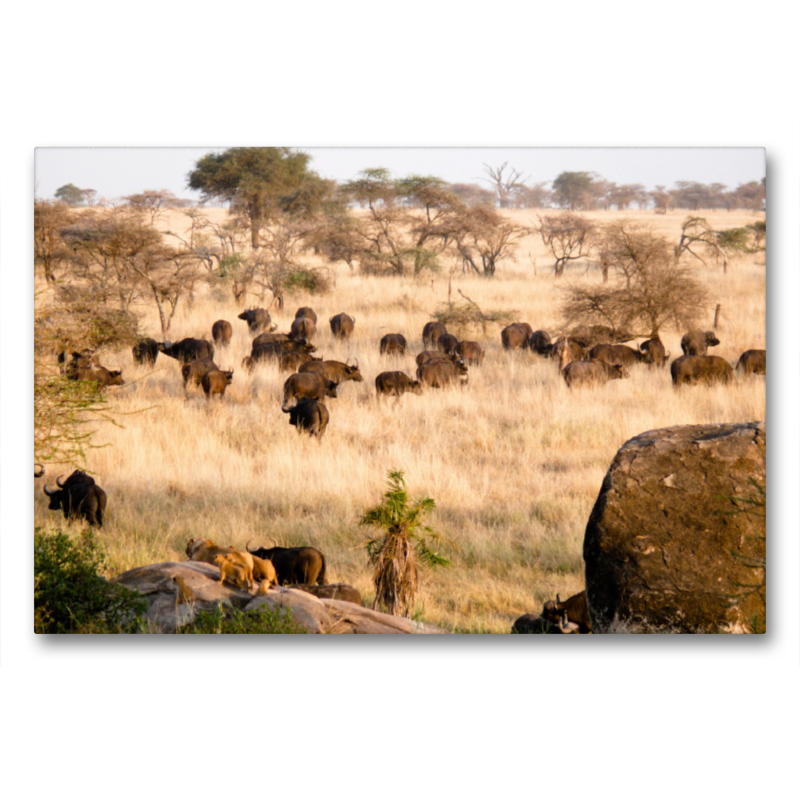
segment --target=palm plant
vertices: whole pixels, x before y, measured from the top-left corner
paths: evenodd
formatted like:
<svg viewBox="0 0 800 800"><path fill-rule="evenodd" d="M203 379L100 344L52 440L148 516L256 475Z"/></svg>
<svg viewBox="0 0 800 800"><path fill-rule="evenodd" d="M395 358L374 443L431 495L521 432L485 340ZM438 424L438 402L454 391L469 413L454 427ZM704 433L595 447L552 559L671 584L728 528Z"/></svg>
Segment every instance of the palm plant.
<svg viewBox="0 0 800 800"><path fill-rule="evenodd" d="M450 565L450 561L433 549L429 541L436 547L442 540L450 542L427 526L423 525L424 517L436 507L433 498L425 497L410 501L406 489L403 470L390 470L387 490L382 503L364 514L359 524L374 526L381 530L381 534L364 542L371 563L375 568L373 579L376 591L373 609L379 604L390 614L408 617L419 585L419 564L433 568Z"/></svg>

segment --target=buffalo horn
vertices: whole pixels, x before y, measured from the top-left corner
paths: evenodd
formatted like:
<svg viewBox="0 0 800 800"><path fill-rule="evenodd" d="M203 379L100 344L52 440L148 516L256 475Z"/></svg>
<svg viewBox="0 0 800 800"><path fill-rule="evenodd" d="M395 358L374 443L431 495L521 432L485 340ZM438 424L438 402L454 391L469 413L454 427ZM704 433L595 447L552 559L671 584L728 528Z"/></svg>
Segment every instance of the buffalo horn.
<svg viewBox="0 0 800 800"><path fill-rule="evenodd" d="M35 467L39 467L39 471L35 470L34 477L41 477L43 476L45 471L43 465L42 465L37 462L35 462Z"/></svg>
<svg viewBox="0 0 800 800"><path fill-rule="evenodd" d="M59 488L63 488L63 484L61 483L60 478L64 476L63 475L59 475L56 479L56 482Z"/></svg>
<svg viewBox="0 0 800 800"><path fill-rule="evenodd" d="M54 493L55 495L55 491L49 491L48 488L48 484L45 484L44 489L43 489L45 493L48 497L53 495Z"/></svg>

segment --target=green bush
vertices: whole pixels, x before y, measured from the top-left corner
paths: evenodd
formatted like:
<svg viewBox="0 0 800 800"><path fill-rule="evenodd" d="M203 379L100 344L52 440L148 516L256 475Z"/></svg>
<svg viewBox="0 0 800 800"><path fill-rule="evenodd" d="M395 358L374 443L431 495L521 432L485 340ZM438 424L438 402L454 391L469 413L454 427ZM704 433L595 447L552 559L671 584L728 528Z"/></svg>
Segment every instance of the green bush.
<svg viewBox="0 0 800 800"><path fill-rule="evenodd" d="M105 560L98 548L91 530L84 530L78 543L59 530L55 535L43 534L41 527L35 530L34 577L34 633L131 633L137 628L137 618L147 611L147 602L139 593L126 587L109 582L99 574L106 569Z"/></svg>
<svg viewBox="0 0 800 800"><path fill-rule="evenodd" d="M288 609L274 609L267 605L260 606L258 610L246 613L234 608L225 608L218 604L213 610L198 610L194 620L180 629L180 633L189 634L304 634L308 632L297 624Z"/></svg>

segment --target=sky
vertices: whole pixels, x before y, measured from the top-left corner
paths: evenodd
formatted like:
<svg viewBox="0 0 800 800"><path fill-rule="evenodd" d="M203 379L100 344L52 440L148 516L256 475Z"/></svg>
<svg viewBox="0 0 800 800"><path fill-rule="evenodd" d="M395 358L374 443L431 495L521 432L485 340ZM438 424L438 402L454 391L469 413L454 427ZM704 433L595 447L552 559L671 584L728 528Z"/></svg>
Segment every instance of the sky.
<svg viewBox="0 0 800 800"><path fill-rule="evenodd" d="M551 181L563 171L591 171L617 184L640 183L650 190L661 184L669 190L677 181L686 180L708 184L721 183L733 190L741 183L761 180L766 173L765 150L757 147L693 148L542 148L400 147L394 148L333 147L329 148L302 148L312 156L310 167L323 177L344 181L351 180L364 168L386 167L395 178L414 174L435 176L452 183L477 183L488 187L485 165L495 169L507 162L506 175L512 168L518 171L529 185ZM164 148L156 147L126 148L40 147L35 150L35 196L42 199L52 198L59 187L71 183L82 189L94 189L99 197L108 200L148 190L167 189L180 198L199 199L199 193L186 189L186 177L200 157L213 150L221 151L226 148Z"/></svg>

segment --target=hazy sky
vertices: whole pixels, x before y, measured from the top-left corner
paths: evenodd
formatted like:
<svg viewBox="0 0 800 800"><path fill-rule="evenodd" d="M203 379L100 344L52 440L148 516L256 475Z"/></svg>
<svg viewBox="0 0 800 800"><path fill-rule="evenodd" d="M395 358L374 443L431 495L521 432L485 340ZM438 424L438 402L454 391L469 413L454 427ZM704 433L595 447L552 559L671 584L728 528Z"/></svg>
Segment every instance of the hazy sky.
<svg viewBox="0 0 800 800"><path fill-rule="evenodd" d="M761 148L336 148L302 148L312 156L311 167L322 176L342 181L351 180L364 168L385 167L397 178L413 174L432 175L450 182L477 183L486 186L483 164L496 168L505 162L520 172L529 184L552 181L562 171L590 171L618 184L639 183L652 190L657 184L671 188L678 180L691 180L707 184L721 183L733 189L742 183L761 180L765 173L765 150ZM198 198L200 194L186 189L186 177L198 159L215 148L36 148L35 153L35 197L51 198L60 186L71 183L82 189L95 189L100 197L111 199L147 190L167 189L179 197Z"/></svg>

